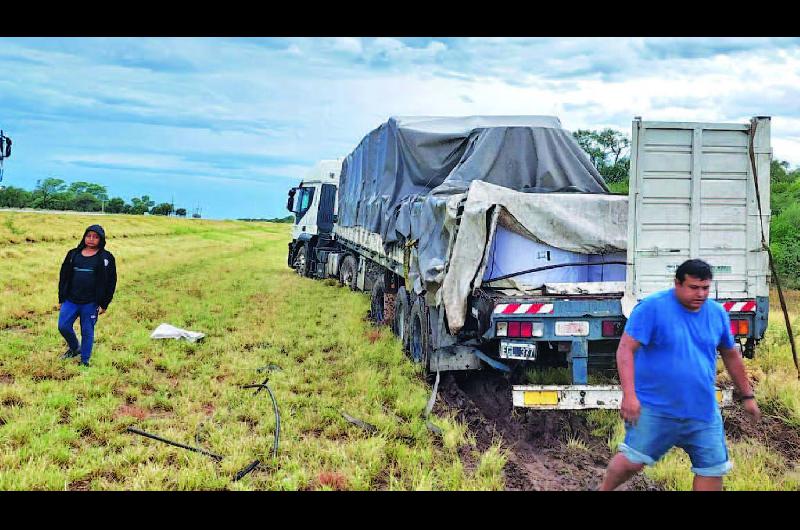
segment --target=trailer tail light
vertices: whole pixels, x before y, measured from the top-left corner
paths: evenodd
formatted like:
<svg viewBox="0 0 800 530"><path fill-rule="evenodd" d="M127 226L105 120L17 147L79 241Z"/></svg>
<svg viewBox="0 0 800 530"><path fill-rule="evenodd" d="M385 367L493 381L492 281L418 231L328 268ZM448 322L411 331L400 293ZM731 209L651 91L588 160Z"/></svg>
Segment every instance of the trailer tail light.
<svg viewBox="0 0 800 530"><path fill-rule="evenodd" d="M749 320L731 320L730 326L731 332L734 336L739 335L745 335L745 336L749 334Z"/></svg>
<svg viewBox="0 0 800 530"><path fill-rule="evenodd" d="M505 321L496 323L496 331L495 335L498 337L508 337L521 338L542 337L544 334L544 324L541 322L519 321Z"/></svg>
<svg viewBox="0 0 800 530"><path fill-rule="evenodd" d="M496 336L501 337L507 337L508 335L508 322L497 322L496 327Z"/></svg>
<svg viewBox="0 0 800 530"><path fill-rule="evenodd" d="M602 321L602 337L616 337L621 336L624 330L624 323L621 321Z"/></svg>

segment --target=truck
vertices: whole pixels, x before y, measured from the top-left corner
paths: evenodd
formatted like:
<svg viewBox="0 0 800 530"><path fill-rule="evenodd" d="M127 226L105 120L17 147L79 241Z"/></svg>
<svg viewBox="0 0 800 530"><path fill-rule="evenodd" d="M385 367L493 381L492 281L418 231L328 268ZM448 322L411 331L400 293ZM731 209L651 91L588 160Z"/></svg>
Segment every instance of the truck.
<svg viewBox="0 0 800 530"><path fill-rule="evenodd" d="M628 195L611 194L589 159L556 118L537 116L476 116L465 118L392 118L367 135L346 158L320 161L288 196L287 209L295 215L286 263L304 277L338 279L341 285L371 294L369 318L378 324L389 324L407 352L429 378L443 371L498 369L512 376L513 406L540 409L619 408L622 395L619 385L590 382L590 374L615 373L615 353L629 312L644 296L672 286L676 267L688 258L701 258L713 266L712 297L730 313L731 330L745 357L752 357L766 330L769 306L769 260L762 242L769 238L770 117L755 117L748 123L705 123L632 120ZM528 385L524 374L545 367L567 367L571 382L561 385ZM717 395L722 407L732 403L732 388L720 388Z"/></svg>

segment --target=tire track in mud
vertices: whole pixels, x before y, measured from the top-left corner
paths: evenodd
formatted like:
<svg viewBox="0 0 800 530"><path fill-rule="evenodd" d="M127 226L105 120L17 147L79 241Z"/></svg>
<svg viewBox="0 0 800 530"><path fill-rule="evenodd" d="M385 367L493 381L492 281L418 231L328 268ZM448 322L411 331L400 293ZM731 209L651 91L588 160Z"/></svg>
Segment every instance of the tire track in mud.
<svg viewBox="0 0 800 530"><path fill-rule="evenodd" d="M458 374L443 374L436 406L456 413L457 418L465 424L474 436L479 450L486 451L495 439L500 439L508 457L504 472L507 490L541 491L545 490L568 491L596 490L602 480L608 462L612 455L605 440L593 435L582 413L570 411L537 411L512 408L511 384L504 376L491 372ZM659 490L664 489L640 473L618 490ZM471 469L477 464L466 449L460 452L466 468ZM581 440L588 450L568 447L567 438Z"/></svg>

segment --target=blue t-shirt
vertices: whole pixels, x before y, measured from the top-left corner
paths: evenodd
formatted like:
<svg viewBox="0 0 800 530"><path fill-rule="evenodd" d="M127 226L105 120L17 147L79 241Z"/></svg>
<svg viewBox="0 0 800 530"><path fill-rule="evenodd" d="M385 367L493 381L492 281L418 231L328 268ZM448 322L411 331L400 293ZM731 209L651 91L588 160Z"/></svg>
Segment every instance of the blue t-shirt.
<svg viewBox="0 0 800 530"><path fill-rule="evenodd" d="M634 308L625 327L625 332L642 344L634 355L635 390L640 403L657 414L677 418L688 418L711 421L717 413L718 409L715 390L717 347L731 348L735 344L730 329L730 319L722 305L709 298L696 313L686 309L675 296L674 288L652 294L643 300Z"/></svg>

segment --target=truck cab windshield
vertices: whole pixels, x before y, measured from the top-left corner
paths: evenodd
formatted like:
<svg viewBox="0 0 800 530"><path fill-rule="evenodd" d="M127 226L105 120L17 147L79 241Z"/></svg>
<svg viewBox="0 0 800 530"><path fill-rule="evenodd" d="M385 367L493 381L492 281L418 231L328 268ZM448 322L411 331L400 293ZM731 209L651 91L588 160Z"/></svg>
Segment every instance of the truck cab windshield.
<svg viewBox="0 0 800 530"><path fill-rule="evenodd" d="M295 197L295 203L296 223L300 221L310 207L313 201L313 197L315 188L299 188Z"/></svg>

